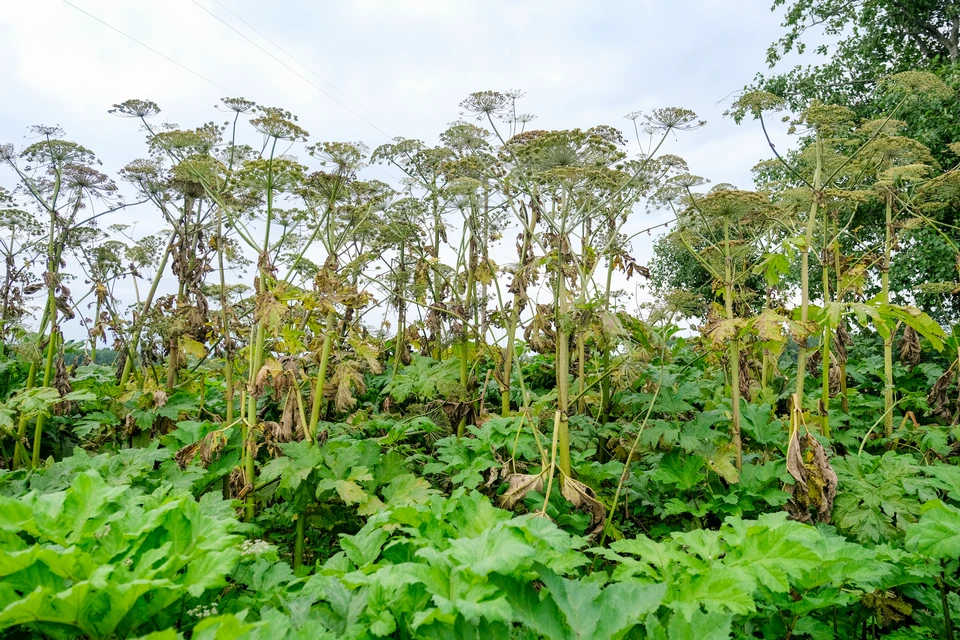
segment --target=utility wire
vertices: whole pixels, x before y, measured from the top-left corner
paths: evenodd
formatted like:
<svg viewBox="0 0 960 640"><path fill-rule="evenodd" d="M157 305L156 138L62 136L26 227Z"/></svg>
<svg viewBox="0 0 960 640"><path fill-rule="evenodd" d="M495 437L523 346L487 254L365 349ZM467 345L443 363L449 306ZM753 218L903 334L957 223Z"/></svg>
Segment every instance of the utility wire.
<svg viewBox="0 0 960 640"><path fill-rule="evenodd" d="M169 62L225 92L236 97L239 95L232 91L192 69L157 50L98 17L79 7L68 0L62 0L64 3L132 41L155 54L160 56Z"/></svg>
<svg viewBox="0 0 960 640"><path fill-rule="evenodd" d="M334 85L309 66L285 49L279 44L263 33L235 12L218 0L212 0L218 5L258 35L295 62L315 76L322 82L385 126L401 136L404 136L401 132Z"/></svg>
<svg viewBox="0 0 960 640"><path fill-rule="evenodd" d="M240 31L202 5L196 0L191 0L195 5L218 21L243 38L248 42L309 84L318 91L379 132L384 135L390 140L393 136L354 110L313 82L308 78Z"/></svg>
<svg viewBox="0 0 960 640"><path fill-rule="evenodd" d="M320 87L279 58L202 5L196 0L191 0L195 5L235 33L290 71L334 102L385 136L388 140L393 137L388 133L361 115ZM400 181L401 179L374 165L366 165L371 169L395 181ZM241 19L242 22L247 23Z"/></svg>

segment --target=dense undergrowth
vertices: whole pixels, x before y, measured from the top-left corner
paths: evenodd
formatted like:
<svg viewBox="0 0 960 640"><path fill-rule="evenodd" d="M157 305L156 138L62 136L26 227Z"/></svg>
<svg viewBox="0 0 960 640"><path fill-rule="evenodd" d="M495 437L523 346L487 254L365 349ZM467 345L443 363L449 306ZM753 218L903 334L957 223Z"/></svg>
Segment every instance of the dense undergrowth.
<svg viewBox="0 0 960 640"><path fill-rule="evenodd" d="M533 117L517 112L518 92L474 92L435 146L400 138L369 152L361 143L315 142L290 112L239 98L223 99L228 122L187 128L156 120L160 106L137 98L113 106L146 135L145 156L120 169L121 190L92 153L55 127L37 126L27 148L0 147L0 162L13 187L0 190L3 263L0 306L0 638L662 638L957 639L960 605L960 325L954 324L959 272L960 144L928 131L955 119L960 74L902 70L870 81L870 104L856 108L809 99L787 117L798 148L757 166L755 192L707 183L664 146L704 125L693 112L675 107L628 114L630 136L610 126L563 130L526 130ZM640 205L675 215L649 269L630 256ZM738 98L729 114L761 128L789 103L775 94L751 90ZM135 210L163 218L164 233L137 239L127 224L103 225ZM642 278L661 284L659 303L639 309L624 289ZM387 164L405 176L396 186L360 178L368 164Z"/></svg>
<svg viewBox="0 0 960 640"><path fill-rule="evenodd" d="M409 408L437 401L437 389L455 379L455 368L420 358L386 384L373 378L363 404L373 415L361 421L323 423L323 443L279 442L259 473L258 515L244 523L219 480L240 462L240 430L208 418L223 390L218 382L170 397L160 411L169 426L156 443L97 454L77 446L110 437L110 425L86 427L74 417L58 419L63 460L0 475L1 624L9 637L30 636L28 629L53 637L407 637L602 638L853 637L945 638L944 602L956 621L960 608L955 581L960 543L960 474L956 427L904 422L890 440L876 435L877 398L869 390L880 378L866 366L851 367L864 392L850 391L849 411L836 413L839 434L832 463L840 482L831 524L805 525L788 518L787 425L771 404L744 405L744 466L738 475L729 446L729 406L721 374L679 338L634 387L616 394L616 418L603 425L584 415L573 421L572 456L575 473L609 507L624 470L625 447L638 442L619 508L603 535L591 535L591 511L574 509L554 491L543 518L543 491L529 491L511 512L498 507L507 472L539 472L538 436L549 442L552 413L525 429L525 417L486 416L461 439L424 415L372 413L380 393ZM90 421L126 410L139 418L151 411L118 394L111 369L91 364L78 369L76 388L91 392L77 407ZM941 372L938 364L899 370L904 404L926 406L925 386ZM304 566L295 572L291 567L297 517L307 518ZM404 387L403 373L437 384ZM548 397L552 389L532 388L531 394ZM646 422L633 418L653 404ZM663 385L654 398L651 380Z"/></svg>

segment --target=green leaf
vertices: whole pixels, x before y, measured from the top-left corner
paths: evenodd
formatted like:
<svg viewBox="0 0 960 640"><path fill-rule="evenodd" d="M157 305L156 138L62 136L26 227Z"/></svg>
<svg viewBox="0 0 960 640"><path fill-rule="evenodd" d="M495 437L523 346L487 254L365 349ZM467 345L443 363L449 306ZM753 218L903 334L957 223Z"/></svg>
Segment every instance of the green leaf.
<svg viewBox="0 0 960 640"><path fill-rule="evenodd" d="M431 487L428 481L408 473L394 477L388 486L383 489L383 495L389 506L404 506L427 503L431 496L439 492Z"/></svg>
<svg viewBox="0 0 960 640"><path fill-rule="evenodd" d="M703 607L707 612L729 612L739 615L746 614L755 610L755 605L752 597L753 585L752 577L741 569L713 565L702 575L695 575L685 579L675 586L671 601L666 604L679 612L689 615Z"/></svg>
<svg viewBox="0 0 960 640"><path fill-rule="evenodd" d="M568 638L615 638L637 624L648 614L658 609L666 592L666 584L643 584L638 581L615 583L604 588L596 581L563 579L545 567L538 566L537 572L563 616L570 631Z"/></svg>
<svg viewBox="0 0 960 640"><path fill-rule="evenodd" d="M798 578L807 572L814 570L821 562L821 558L812 550L803 545L797 537L793 523L785 523L773 529L759 525L753 525L746 528L739 543L728 551L724 559L724 565L732 567L739 567L771 591L784 593L790 591L792 577Z"/></svg>
<svg viewBox="0 0 960 640"><path fill-rule="evenodd" d="M486 530L477 538L461 538L450 541L449 556L459 564L465 566L478 576L485 576L492 572L504 574L510 574L520 569L528 560L536 555L536 550L527 543L522 533L516 529L498 526Z"/></svg>
<svg viewBox="0 0 960 640"><path fill-rule="evenodd" d="M684 455L677 451L673 451L661 458L656 471L653 476L654 480L674 485L683 490L689 490L696 486L705 479L706 475L702 471L706 465L706 461L703 457L696 455Z"/></svg>
<svg viewBox="0 0 960 640"><path fill-rule="evenodd" d="M97 398L96 394L91 391L83 389L85 390L80 390L72 391L63 396L62 399L66 401L79 402L88 402L95 401Z"/></svg>
<svg viewBox="0 0 960 640"><path fill-rule="evenodd" d="M946 339L946 335L942 327L927 314L912 306L904 305L878 304L878 308L883 316L898 320L911 327L930 342L934 349L938 351L943 351L943 343Z"/></svg>
<svg viewBox="0 0 960 640"><path fill-rule="evenodd" d="M93 432L98 430L107 425L118 425L119 419L116 415L109 411L97 411L88 414L77 420L73 425L73 432L80 438L85 438Z"/></svg>
<svg viewBox="0 0 960 640"><path fill-rule="evenodd" d="M908 526L906 533L906 544L908 549L936 559L955 559L960 557L960 510L939 501L933 501L924 505L924 510L919 521L915 524Z"/></svg>
<svg viewBox="0 0 960 640"><path fill-rule="evenodd" d="M694 611L689 617L681 614L672 615L667 631L669 640L725 640L730 639L733 617L730 613Z"/></svg>
<svg viewBox="0 0 960 640"><path fill-rule="evenodd" d="M379 557L381 549L390 535L380 527L366 527L354 535L340 534L340 545L347 557L358 567L362 567L374 562Z"/></svg>
<svg viewBox="0 0 960 640"><path fill-rule="evenodd" d="M313 470L321 463L322 457L320 448L306 441L281 444L280 447L285 455L268 462L261 471L260 482L269 482L280 477L280 487L285 489L294 490L309 477Z"/></svg>

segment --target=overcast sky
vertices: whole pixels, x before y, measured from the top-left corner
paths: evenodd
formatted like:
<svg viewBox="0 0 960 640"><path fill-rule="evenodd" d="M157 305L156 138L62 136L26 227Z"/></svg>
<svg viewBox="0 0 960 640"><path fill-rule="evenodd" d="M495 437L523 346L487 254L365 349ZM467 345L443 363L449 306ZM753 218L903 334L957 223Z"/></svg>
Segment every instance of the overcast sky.
<svg viewBox="0 0 960 640"><path fill-rule="evenodd" d="M771 0L647 0L576 2L561 0L358 0L338 3L324 0L69 0L72 4L156 50L152 52L62 0L5 1L0 12L0 142L27 145L26 127L37 123L62 125L69 138L95 150L110 175L146 151L135 123L107 114L112 104L132 97L153 99L162 107L161 119L189 127L226 118L213 107L228 92L295 112L313 140L362 140L372 149L396 134L435 143L439 133L458 116L458 103L472 91L524 89L521 111L536 114L535 129L569 128L608 124L626 129L625 113L665 106L681 106L696 111L709 125L670 141L664 151L684 156L697 175L750 188L750 168L767 154L762 132L750 122L739 127L722 116L731 96L763 69L766 49L780 34L781 15L770 11ZM161 227L152 210L124 212L124 221L138 223L138 233L153 233ZM651 255L652 237L635 241L633 255L644 263ZM640 212L637 227L662 221ZM0 170L0 185L12 186L9 172ZM273 58L230 28L231 26L283 62ZM387 179L385 174L367 171L370 178ZM165 55L196 73L188 71L158 54Z"/></svg>

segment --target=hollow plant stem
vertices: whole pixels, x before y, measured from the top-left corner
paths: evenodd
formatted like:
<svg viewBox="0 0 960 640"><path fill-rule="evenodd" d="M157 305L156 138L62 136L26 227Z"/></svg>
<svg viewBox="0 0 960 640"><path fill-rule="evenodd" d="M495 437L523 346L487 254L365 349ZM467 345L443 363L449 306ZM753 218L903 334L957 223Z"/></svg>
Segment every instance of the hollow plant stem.
<svg viewBox="0 0 960 640"><path fill-rule="evenodd" d="M813 180L810 209L806 223L803 247L801 251L801 322L806 323L809 318L810 291L809 286L809 256L818 217L818 210L821 187L822 163L822 142L818 132L815 143L816 153L816 166ZM795 397L801 411L803 406L805 377L808 352L805 338L798 347Z"/></svg>
<svg viewBox="0 0 960 640"><path fill-rule="evenodd" d="M742 450L740 401L741 397L740 386L740 346L739 333L737 330L730 340L729 351L729 362L732 412L731 417L731 437L735 450L735 463L738 471L742 470ZM728 320L732 321L736 318L733 305L734 286L734 270L731 244L729 219L724 219L724 231L725 277L724 288L725 308Z"/></svg>
<svg viewBox="0 0 960 640"><path fill-rule="evenodd" d="M892 356L893 331L889 331L883 342L884 350L884 407L887 412L885 417L884 430L885 437L890 438L893 433L893 415L891 409L893 405L894 387ZM881 280L881 293L880 297L883 304L889 304L889 273L891 261L892 243L892 194L887 194L885 208L885 234L884 253Z"/></svg>

